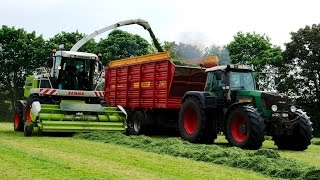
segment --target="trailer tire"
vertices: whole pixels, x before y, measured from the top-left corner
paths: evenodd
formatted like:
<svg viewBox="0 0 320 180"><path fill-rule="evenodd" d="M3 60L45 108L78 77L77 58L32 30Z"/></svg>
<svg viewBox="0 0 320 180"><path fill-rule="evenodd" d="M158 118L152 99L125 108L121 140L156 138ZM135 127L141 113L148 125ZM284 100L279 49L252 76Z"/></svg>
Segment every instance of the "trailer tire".
<svg viewBox="0 0 320 180"><path fill-rule="evenodd" d="M16 109L14 116L13 121L14 130L16 131L20 131L20 132L24 131L24 127L23 114L23 107L21 103L22 102L17 102Z"/></svg>
<svg viewBox="0 0 320 180"><path fill-rule="evenodd" d="M183 103L180 112L178 124L179 126L179 131L182 138L192 143L202 143L209 144L213 143L216 136L216 134L213 127L213 118L210 122L207 116L207 115L202 107L202 105L198 98L194 97L188 97Z"/></svg>
<svg viewBox="0 0 320 180"><path fill-rule="evenodd" d="M309 117L301 110L300 109L295 112L295 114L300 117L299 118L299 123L293 131L291 135L277 135L273 136L273 139L275 144L278 148L279 149L284 150L288 150L301 151L306 150L311 143L313 129L312 128L312 124Z"/></svg>
<svg viewBox="0 0 320 180"><path fill-rule="evenodd" d="M245 149L259 149L264 141L265 130L266 126L259 112L255 108L248 106L235 106L230 112L227 116L226 127L226 137L228 141L231 145Z"/></svg>
<svg viewBox="0 0 320 180"><path fill-rule="evenodd" d="M142 111L135 111L132 116L131 120L129 121L129 125L127 131L128 134L131 135L140 135L144 132L145 128L144 121L145 123L145 113Z"/></svg>

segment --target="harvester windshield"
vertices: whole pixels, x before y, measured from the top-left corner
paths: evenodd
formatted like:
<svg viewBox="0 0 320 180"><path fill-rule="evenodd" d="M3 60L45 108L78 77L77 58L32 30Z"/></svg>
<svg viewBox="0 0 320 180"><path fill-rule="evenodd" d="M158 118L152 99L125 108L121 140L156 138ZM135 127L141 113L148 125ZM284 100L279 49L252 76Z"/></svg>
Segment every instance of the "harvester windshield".
<svg viewBox="0 0 320 180"><path fill-rule="evenodd" d="M92 90L92 77L94 66L94 61L90 61L83 59L77 59L67 58L62 60L60 72L59 71L60 76L59 83L59 88L63 89L72 90Z"/></svg>

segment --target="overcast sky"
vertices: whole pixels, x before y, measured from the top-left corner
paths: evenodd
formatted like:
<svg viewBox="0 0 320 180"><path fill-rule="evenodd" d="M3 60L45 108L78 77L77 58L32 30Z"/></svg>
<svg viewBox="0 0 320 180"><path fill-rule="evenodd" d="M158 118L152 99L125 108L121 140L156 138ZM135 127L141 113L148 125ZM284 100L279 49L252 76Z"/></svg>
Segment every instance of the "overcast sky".
<svg viewBox="0 0 320 180"><path fill-rule="evenodd" d="M247 0L168 0L84 0L0 0L0 23L3 25L15 26L24 28L28 31L35 31L39 34L43 34L44 38L47 39L62 31L71 32L77 30L84 33L89 34L96 30L123 20L140 18L148 21L156 35L162 41L173 41L191 43L201 46L205 46L213 43L219 45L224 45L230 42L237 31L264 33L270 37L273 44L283 47L283 43L291 41L289 33L305 26L305 25L320 24L320 1L314 0ZM134 25L129 27L119 28L133 33L138 34L150 41L149 34L139 26ZM98 37L99 38L105 37L107 33Z"/></svg>

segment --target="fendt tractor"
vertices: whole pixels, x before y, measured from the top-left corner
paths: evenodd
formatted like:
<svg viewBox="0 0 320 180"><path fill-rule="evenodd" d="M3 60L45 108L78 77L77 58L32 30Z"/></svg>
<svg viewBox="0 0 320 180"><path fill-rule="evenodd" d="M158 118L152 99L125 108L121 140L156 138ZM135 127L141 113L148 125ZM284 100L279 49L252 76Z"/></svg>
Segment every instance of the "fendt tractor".
<svg viewBox="0 0 320 180"><path fill-rule="evenodd" d="M122 105L127 113L127 131L131 134L141 134L153 128L166 127L174 127L179 130L182 138L194 143L213 143L219 133L223 133L231 145L248 149L260 149L266 135L272 136L275 143L280 149L303 150L307 148L312 137L312 124L306 114L289 103L289 98L285 94L273 92L263 92L256 89L253 73L251 67L243 65L218 66L217 58L209 57L202 59L205 66L200 67L176 65L172 62L168 53L157 53L144 56L113 61L110 62L106 70L105 101L111 105Z"/></svg>
<svg viewBox="0 0 320 180"><path fill-rule="evenodd" d="M104 82L103 74L104 72L102 64L97 55L91 53L77 52L79 48L92 38L108 30L127 25L138 24L148 30L152 38L155 39L154 35L147 21L139 19L122 21L110 26L101 29L85 37L75 44L70 51L53 51L53 55L48 61L48 67L38 68L32 76L28 76L25 81L24 92L25 100L19 100L16 104L16 110L13 121L15 131L24 131L24 136L31 136L35 127L40 132L87 132L96 130L115 131L120 131L124 132L126 127L126 113L121 106L108 107L103 99L104 92L98 89ZM155 44L156 48L161 45Z"/></svg>

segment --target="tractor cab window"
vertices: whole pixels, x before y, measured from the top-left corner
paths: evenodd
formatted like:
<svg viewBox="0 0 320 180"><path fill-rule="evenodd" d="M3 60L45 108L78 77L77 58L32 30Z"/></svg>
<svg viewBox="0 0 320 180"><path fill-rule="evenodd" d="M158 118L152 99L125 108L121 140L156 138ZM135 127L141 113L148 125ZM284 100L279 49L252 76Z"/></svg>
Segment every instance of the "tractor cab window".
<svg viewBox="0 0 320 180"><path fill-rule="evenodd" d="M255 90L254 82L253 77L251 72L230 72L230 86L231 90L239 89L246 90Z"/></svg>
<svg viewBox="0 0 320 180"><path fill-rule="evenodd" d="M219 92L222 88L222 87L226 85L225 80L225 74L224 72L219 70L220 71L209 72L207 78L205 89L207 91L217 91Z"/></svg>

